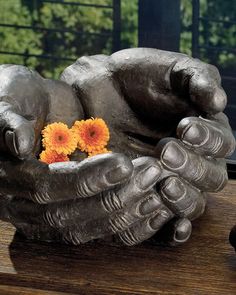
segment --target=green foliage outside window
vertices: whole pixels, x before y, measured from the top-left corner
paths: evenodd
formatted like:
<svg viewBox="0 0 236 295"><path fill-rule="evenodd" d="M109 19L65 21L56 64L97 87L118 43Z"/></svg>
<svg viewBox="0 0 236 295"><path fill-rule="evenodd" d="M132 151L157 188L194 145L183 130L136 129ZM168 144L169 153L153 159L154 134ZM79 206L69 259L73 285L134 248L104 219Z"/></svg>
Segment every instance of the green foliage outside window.
<svg viewBox="0 0 236 295"><path fill-rule="evenodd" d="M233 21L236 22L236 6L236 1L226 0L227 1L217 0L200 0L200 7L201 9L200 16L205 19L200 21L200 46L205 46L208 48L200 50L200 58L206 61L216 65L223 70L230 72L235 71L236 65L236 23L234 24ZM182 28L180 47L180 51L191 54L191 41L192 19L192 5L190 0L181 0ZM217 48L221 48L221 50L214 50L213 47ZM214 20L212 21L207 21L206 19ZM231 50L223 50L226 48Z"/></svg>
<svg viewBox="0 0 236 295"><path fill-rule="evenodd" d="M0 51L18 52L34 55L49 55L75 59L82 55L102 53L107 54L111 53L112 47L112 37L106 35L112 31L112 10L107 9L65 5L60 4L44 3L39 0L0 0L1 14L0 23L30 26L45 28L63 28L81 33L77 34L69 32L47 32L43 30L19 29L0 27ZM216 22L206 22L201 22L200 29L200 45L206 45L210 47L228 47L236 49L236 25ZM46 77L50 77L57 78L63 69L73 62L66 60L62 61L12 55L0 54L0 63L9 63L24 64L37 70ZM122 11L122 30L121 34L122 44L122 48L133 47L137 46L138 0L121 0ZM236 1L208 0L201 0L201 16L225 21L235 19L236 7ZM181 0L182 25L180 45L180 51L191 55L192 4L190 0ZM209 49L201 49L201 58L215 64L224 69L235 68L236 64L235 52L219 51L213 51ZM112 4L112 0L79 0L83 3L110 5ZM97 37L97 33L102 34L102 37ZM86 32L92 33L88 36Z"/></svg>
<svg viewBox="0 0 236 295"><path fill-rule="evenodd" d="M17 29L4 27L0 27L0 50L4 51L25 53L35 55L49 55L70 58L75 60L81 55L102 53L107 54L111 53L112 47L112 37L108 34L112 32L112 9L107 9L92 7L85 7L79 6L48 3L43 3L39 0L0 0L0 5L2 13L0 19L0 23L9 24L31 26L42 28L59 28L72 30L80 34L75 34L72 32L60 32L25 29ZM32 57L25 57L5 54L0 56L0 63L9 63L24 64L37 70L46 77L58 77L61 71L73 61L61 61ZM122 45L124 48L137 46L137 0L131 1L122 0ZM93 4L112 5L112 0L87 0L83 3ZM96 35L101 33L101 36Z"/></svg>

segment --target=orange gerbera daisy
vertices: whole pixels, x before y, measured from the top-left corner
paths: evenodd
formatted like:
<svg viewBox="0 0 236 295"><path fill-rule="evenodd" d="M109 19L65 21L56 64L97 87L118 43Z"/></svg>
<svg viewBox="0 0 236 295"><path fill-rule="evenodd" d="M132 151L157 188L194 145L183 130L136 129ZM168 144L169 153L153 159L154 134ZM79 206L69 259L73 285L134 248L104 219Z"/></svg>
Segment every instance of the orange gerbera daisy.
<svg viewBox="0 0 236 295"><path fill-rule="evenodd" d="M44 150L46 151L42 151L40 155L40 159L41 161L46 163L49 164L57 162L62 162L69 161L69 159L67 155L63 154L59 154L55 151L49 150Z"/></svg>
<svg viewBox="0 0 236 295"><path fill-rule="evenodd" d="M73 127L72 128L73 132L77 135L78 141L78 146L81 151L86 151L84 152L92 153L96 151L100 151L106 146L108 142L110 137L109 134L109 130L104 120L100 118L93 118L86 120L76 121Z"/></svg>
<svg viewBox="0 0 236 295"><path fill-rule="evenodd" d="M91 152L87 155L90 157L100 154L108 153L112 152L110 151L106 148L101 148L103 149L92 151L94 152Z"/></svg>
<svg viewBox="0 0 236 295"><path fill-rule="evenodd" d="M77 146L78 139L77 138L75 133L70 129L69 129L67 125L62 123L53 123L48 125L47 125L42 132L43 139L42 140L43 146L47 149L49 149L55 151L59 154L63 154L68 155L74 152Z"/></svg>

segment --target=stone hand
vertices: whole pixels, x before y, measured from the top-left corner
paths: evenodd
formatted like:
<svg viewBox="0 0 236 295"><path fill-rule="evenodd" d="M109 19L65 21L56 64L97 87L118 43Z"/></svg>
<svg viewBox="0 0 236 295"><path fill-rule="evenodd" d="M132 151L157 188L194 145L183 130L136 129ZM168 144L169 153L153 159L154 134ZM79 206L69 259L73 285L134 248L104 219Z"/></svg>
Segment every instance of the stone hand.
<svg viewBox="0 0 236 295"><path fill-rule="evenodd" d="M110 56L99 55L79 58L75 63L64 70L61 79L72 86L83 106L87 117L102 117L107 123L111 131L110 150L118 152L125 152L135 159L139 155L155 155L154 148L159 140L166 137L176 137L176 129L181 120L188 117L199 117L215 119L209 115L217 114L223 111L227 100L226 95L221 86L221 80L218 70L213 66L179 53L143 48L134 48L117 52ZM228 150L225 154L222 150L221 158L233 149L232 138L229 130L227 133L229 137L227 141Z"/></svg>
<svg viewBox="0 0 236 295"><path fill-rule="evenodd" d="M31 156L38 155L41 148L41 131L47 123L61 121L71 126L75 120L83 118L83 112L82 107L71 88L71 87L62 82L44 79L36 72L28 69L26 67L15 65L0 65L0 79L1 83L0 94L0 134L1 138L0 143L0 147L1 153L11 154L19 159L25 159Z"/></svg>
<svg viewBox="0 0 236 295"><path fill-rule="evenodd" d="M24 180L20 178L14 192L12 187L7 188L5 196L0 197L0 218L11 223L28 238L46 241L54 241L71 243L76 245L100 238L115 235L126 245L133 245L141 242L151 237L178 213L184 216L173 224L172 237L172 243L181 243L187 240L191 233L191 224L187 218L194 218L203 212L205 205L204 200L199 197L199 192L192 188L187 192L191 195L183 196L182 201L176 201L175 215L168 207L168 201L165 205L154 187L160 184L164 178L168 177L169 173L163 169L159 161L151 157L140 157L131 162L127 157L120 154L113 153L90 158L79 163L73 162L52 164L48 166L35 162L34 170L31 163L27 173L24 177L25 170L21 165L29 165L27 161L18 164L10 162L6 167L11 170L14 166L14 172L23 171L21 178L28 177ZM17 193L18 188L21 183L21 192ZM168 192L167 188L163 187L162 192ZM184 208L182 203L187 203L188 208ZM178 202L182 211L178 212ZM34 181L37 187L31 186ZM28 182L32 188L30 190ZM25 187L22 186L25 181ZM64 189L66 186L66 195Z"/></svg>
<svg viewBox="0 0 236 295"><path fill-rule="evenodd" d="M81 101L88 116L101 117L105 119L111 129L111 138L110 149L117 152L125 151L132 159L140 155L158 156L164 168L177 174L173 183L173 194L177 193L178 182L182 184L182 195L188 190L188 186L193 187L203 192L217 191L223 188L227 180L227 174L224 158L232 153L235 147L235 141L230 128L227 117L222 113L225 107L227 99L224 91L221 86L221 80L218 70L213 66L182 54L146 48L138 48L119 51L110 56L98 55L90 57L82 57L64 71L61 78L73 87Z"/></svg>
<svg viewBox="0 0 236 295"><path fill-rule="evenodd" d="M205 203L205 194L200 191L214 191L221 188L225 184L226 178L226 171L221 162L213 159L218 157L222 158L234 148L234 141L227 122L222 115L209 116L224 107L225 97L221 88L216 86L219 81L215 69L207 78L212 87L201 87L209 90L211 99L207 111L205 105L201 109L197 103L193 106L185 97L182 102L181 95L187 95L185 91L173 88L162 96L156 98L155 103L159 103L158 107L154 108L147 83L153 85L151 78L157 77L158 85L162 85L163 74L156 76L157 72L152 72L155 67L149 68L150 75L142 75L150 78L146 82L144 78L143 89L147 96L143 96L147 102L143 108L139 108L140 98L137 102L137 108L131 101L136 90L135 85L143 85L139 83L130 83L125 80L136 75L123 75L124 80L119 80L119 69L107 72L107 69L115 69L115 62L119 63L119 52L117 57L110 58L103 56L88 59L92 66L96 65L94 70L89 68L89 64L83 61L83 65L87 66L89 71L78 72L81 67L81 62L73 66L73 74L68 75L68 69L65 81L72 84L78 96L82 103L87 116L101 117L105 119L111 131L111 147L112 151L124 152L133 158L143 155L159 156L162 169L162 176L158 181L158 185L155 191L161 198L161 204L165 203L167 213L161 226L175 215L181 219L174 224L175 242L187 240L191 232L191 224L189 220L197 217L204 211ZM73 118L81 118L81 110L71 89L63 83L40 79L42 88L46 96L47 107L44 116L46 122L55 121L67 121ZM139 227L129 224L124 231L119 232L119 237L128 244L134 244L142 241L154 234L155 230L150 232L149 223L143 219L138 221ZM46 235L56 234L60 232L51 226L47 227L37 225L32 227L26 226L22 231L28 236L38 236L43 239ZM192 130L198 125L193 120L202 119L196 116L203 115L210 120L203 119L199 124L212 132L212 127L215 131L214 135L204 142L202 149L196 143L196 138L203 140L204 134ZM168 136L172 136L179 120L193 114L196 117L183 120L178 127L178 134L180 141L172 143L175 139L159 143L156 150L153 145L162 138ZM182 170L174 167L179 161L172 157L173 151L178 150L178 144L183 153L185 162ZM208 171L214 164L222 183L215 183L211 177L209 183L205 183L205 177L208 176ZM167 73L171 72L167 62L171 58L160 59L166 67L160 67L160 69L168 69ZM64 100L62 93L69 97L67 108L61 106ZM132 86L129 92L125 93L126 89L123 85L123 81ZM221 148L218 140L216 151L213 144L218 138L223 141ZM193 168L192 174L187 171L193 167L197 170L195 176ZM183 56L172 54L176 61ZM216 100L215 96L216 88L220 89ZM35 115L32 122L40 122ZM199 68L208 66L199 62ZM166 157L169 153L170 160L166 163ZM190 133L185 130L191 130L191 136L184 136ZM172 102L175 108L175 113L171 108ZM41 129L33 127L39 134ZM32 98L27 100L30 107ZM182 87L187 87L183 83L179 80ZM18 97L11 94L6 97ZM226 136L219 136L223 131ZM60 202L54 204L57 208ZM165 119L168 112L169 118ZM68 110L62 113L60 110ZM136 66L132 69L141 68ZM169 165L172 160L173 166ZM139 72L138 78L142 76ZM166 53L170 57L171 53ZM141 97L136 93L136 97ZM136 208L134 203L132 208ZM74 79L73 83L69 80ZM109 59L109 67L107 63ZM218 117L222 117L220 121Z"/></svg>
<svg viewBox="0 0 236 295"><path fill-rule="evenodd" d="M175 215L166 207L153 187L156 183L161 181L164 175L167 177L157 160L153 158L140 158L131 163L129 159L124 156L116 154L102 156L79 163L75 162L47 165L38 161L35 156L39 147L41 129L46 122L59 120L70 124L73 120L81 117L81 110L70 87L63 83L45 80L35 73L23 67L17 66L2 66L0 73L3 86L1 90L1 122L0 126L1 142L1 183L0 218L14 224L16 228L28 237L44 240L58 241L67 241L75 244L117 233L122 241L129 245L141 242L157 232L164 224ZM173 240L180 243L188 238L191 232L191 223L183 218L174 223ZM194 207L191 213L197 215L202 211L203 203L199 201L199 205ZM65 94L68 100L60 114L61 104ZM17 158L26 160L20 162ZM191 200L195 204L195 198ZM114 167L119 169L114 171Z"/></svg>

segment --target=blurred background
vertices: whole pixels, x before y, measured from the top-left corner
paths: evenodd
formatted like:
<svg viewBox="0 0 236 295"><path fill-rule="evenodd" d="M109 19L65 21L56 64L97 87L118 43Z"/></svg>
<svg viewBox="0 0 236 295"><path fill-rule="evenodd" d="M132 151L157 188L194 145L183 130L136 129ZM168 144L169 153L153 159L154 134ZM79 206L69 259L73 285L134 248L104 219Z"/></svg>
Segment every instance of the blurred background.
<svg viewBox="0 0 236 295"><path fill-rule="evenodd" d="M232 127L236 130L236 0L104 0L25 0L0 0L1 13L0 18L0 63L9 63L22 64L34 68L44 76L50 78L58 78L63 69L72 63L80 56L101 53L109 54L120 49L141 46L152 47L174 51L179 51L201 59L217 66L221 73L224 87L228 95L229 104L226 111L230 118Z"/></svg>

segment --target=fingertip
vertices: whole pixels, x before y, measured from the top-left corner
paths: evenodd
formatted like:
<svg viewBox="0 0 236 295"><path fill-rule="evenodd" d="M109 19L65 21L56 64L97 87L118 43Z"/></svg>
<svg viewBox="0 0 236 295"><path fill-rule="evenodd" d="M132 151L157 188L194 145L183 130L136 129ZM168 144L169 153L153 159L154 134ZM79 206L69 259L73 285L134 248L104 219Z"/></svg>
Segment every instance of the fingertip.
<svg viewBox="0 0 236 295"><path fill-rule="evenodd" d="M182 218L178 219L175 218L170 221L158 232L156 236L157 240L163 244L173 246L177 246L184 243L185 242L190 238L192 231L192 225L190 221L186 218Z"/></svg>
<svg viewBox="0 0 236 295"><path fill-rule="evenodd" d="M12 154L22 160L27 158L31 153L33 149L35 141L35 135L33 127L29 124L23 124L18 128L13 131L7 132L6 135L6 144L10 150Z"/></svg>
<svg viewBox="0 0 236 295"><path fill-rule="evenodd" d="M7 147L11 154L17 157L19 156L19 153L18 148L16 144L16 138L15 133L11 130L7 130L5 134L5 142Z"/></svg>
<svg viewBox="0 0 236 295"><path fill-rule="evenodd" d="M219 112L221 112L225 109L227 102L227 96L225 92L222 87L217 87L214 92L212 99L209 104L208 110L205 110L210 114L215 114Z"/></svg>
<svg viewBox="0 0 236 295"><path fill-rule="evenodd" d="M192 231L192 224L190 220L186 218L182 218L182 219L177 220L174 225L174 231L173 242L176 244L181 244L185 242L190 238Z"/></svg>
<svg viewBox="0 0 236 295"><path fill-rule="evenodd" d="M110 184L115 183L113 184L124 182L122 181L128 180L131 176L133 172L133 165L131 161L126 155L119 153L110 153L106 155L106 161L108 161L109 166L113 168L107 172L106 174L106 178Z"/></svg>
<svg viewBox="0 0 236 295"><path fill-rule="evenodd" d="M169 171L175 171L183 168L186 164L188 157L186 150L180 145L180 141L174 138L166 138L162 140L158 143L158 144L155 151L157 156L159 157L161 162L165 169L166 168L171 170Z"/></svg>
<svg viewBox="0 0 236 295"><path fill-rule="evenodd" d="M176 129L176 133L178 138L181 139L183 138L183 134L187 131L187 129L191 127L192 123L196 121L197 117L185 117L187 118L183 118L179 123Z"/></svg>
<svg viewBox="0 0 236 295"><path fill-rule="evenodd" d="M1 151L9 153L15 157L19 159L24 159L28 157L31 153L33 149L35 142L35 133L32 122L27 120L23 116L19 115L10 109L8 110L4 110L1 116L0 128L0 132L2 137L1 146Z"/></svg>
<svg viewBox="0 0 236 295"><path fill-rule="evenodd" d="M160 158L163 152L163 149L170 143L168 142L176 141L176 138L168 137L164 137L166 138L162 138L158 143L155 148L155 155L159 158Z"/></svg>
<svg viewBox="0 0 236 295"><path fill-rule="evenodd" d="M215 114L219 112L221 112L225 109L227 102L227 96L225 92L222 87L217 85L217 81L205 76L203 73L202 76L196 75L193 76L190 81L190 95L191 99L198 109L204 113L211 114Z"/></svg>
<svg viewBox="0 0 236 295"><path fill-rule="evenodd" d="M225 118L223 113L218 113L218 114L207 119L200 117L191 117L185 118L181 120L177 127L176 133L178 138L186 145L192 148L195 148L195 152L202 155L210 156L216 158L223 158L227 157L233 153L235 149L236 142L232 132L228 124L226 126L227 118Z"/></svg>
<svg viewBox="0 0 236 295"><path fill-rule="evenodd" d="M183 142L192 146L200 146L207 142L209 138L210 134L209 135L209 130L206 125L202 124L196 120L191 121L193 122L189 121L189 123L184 129L182 126L182 128L178 130L178 136Z"/></svg>

